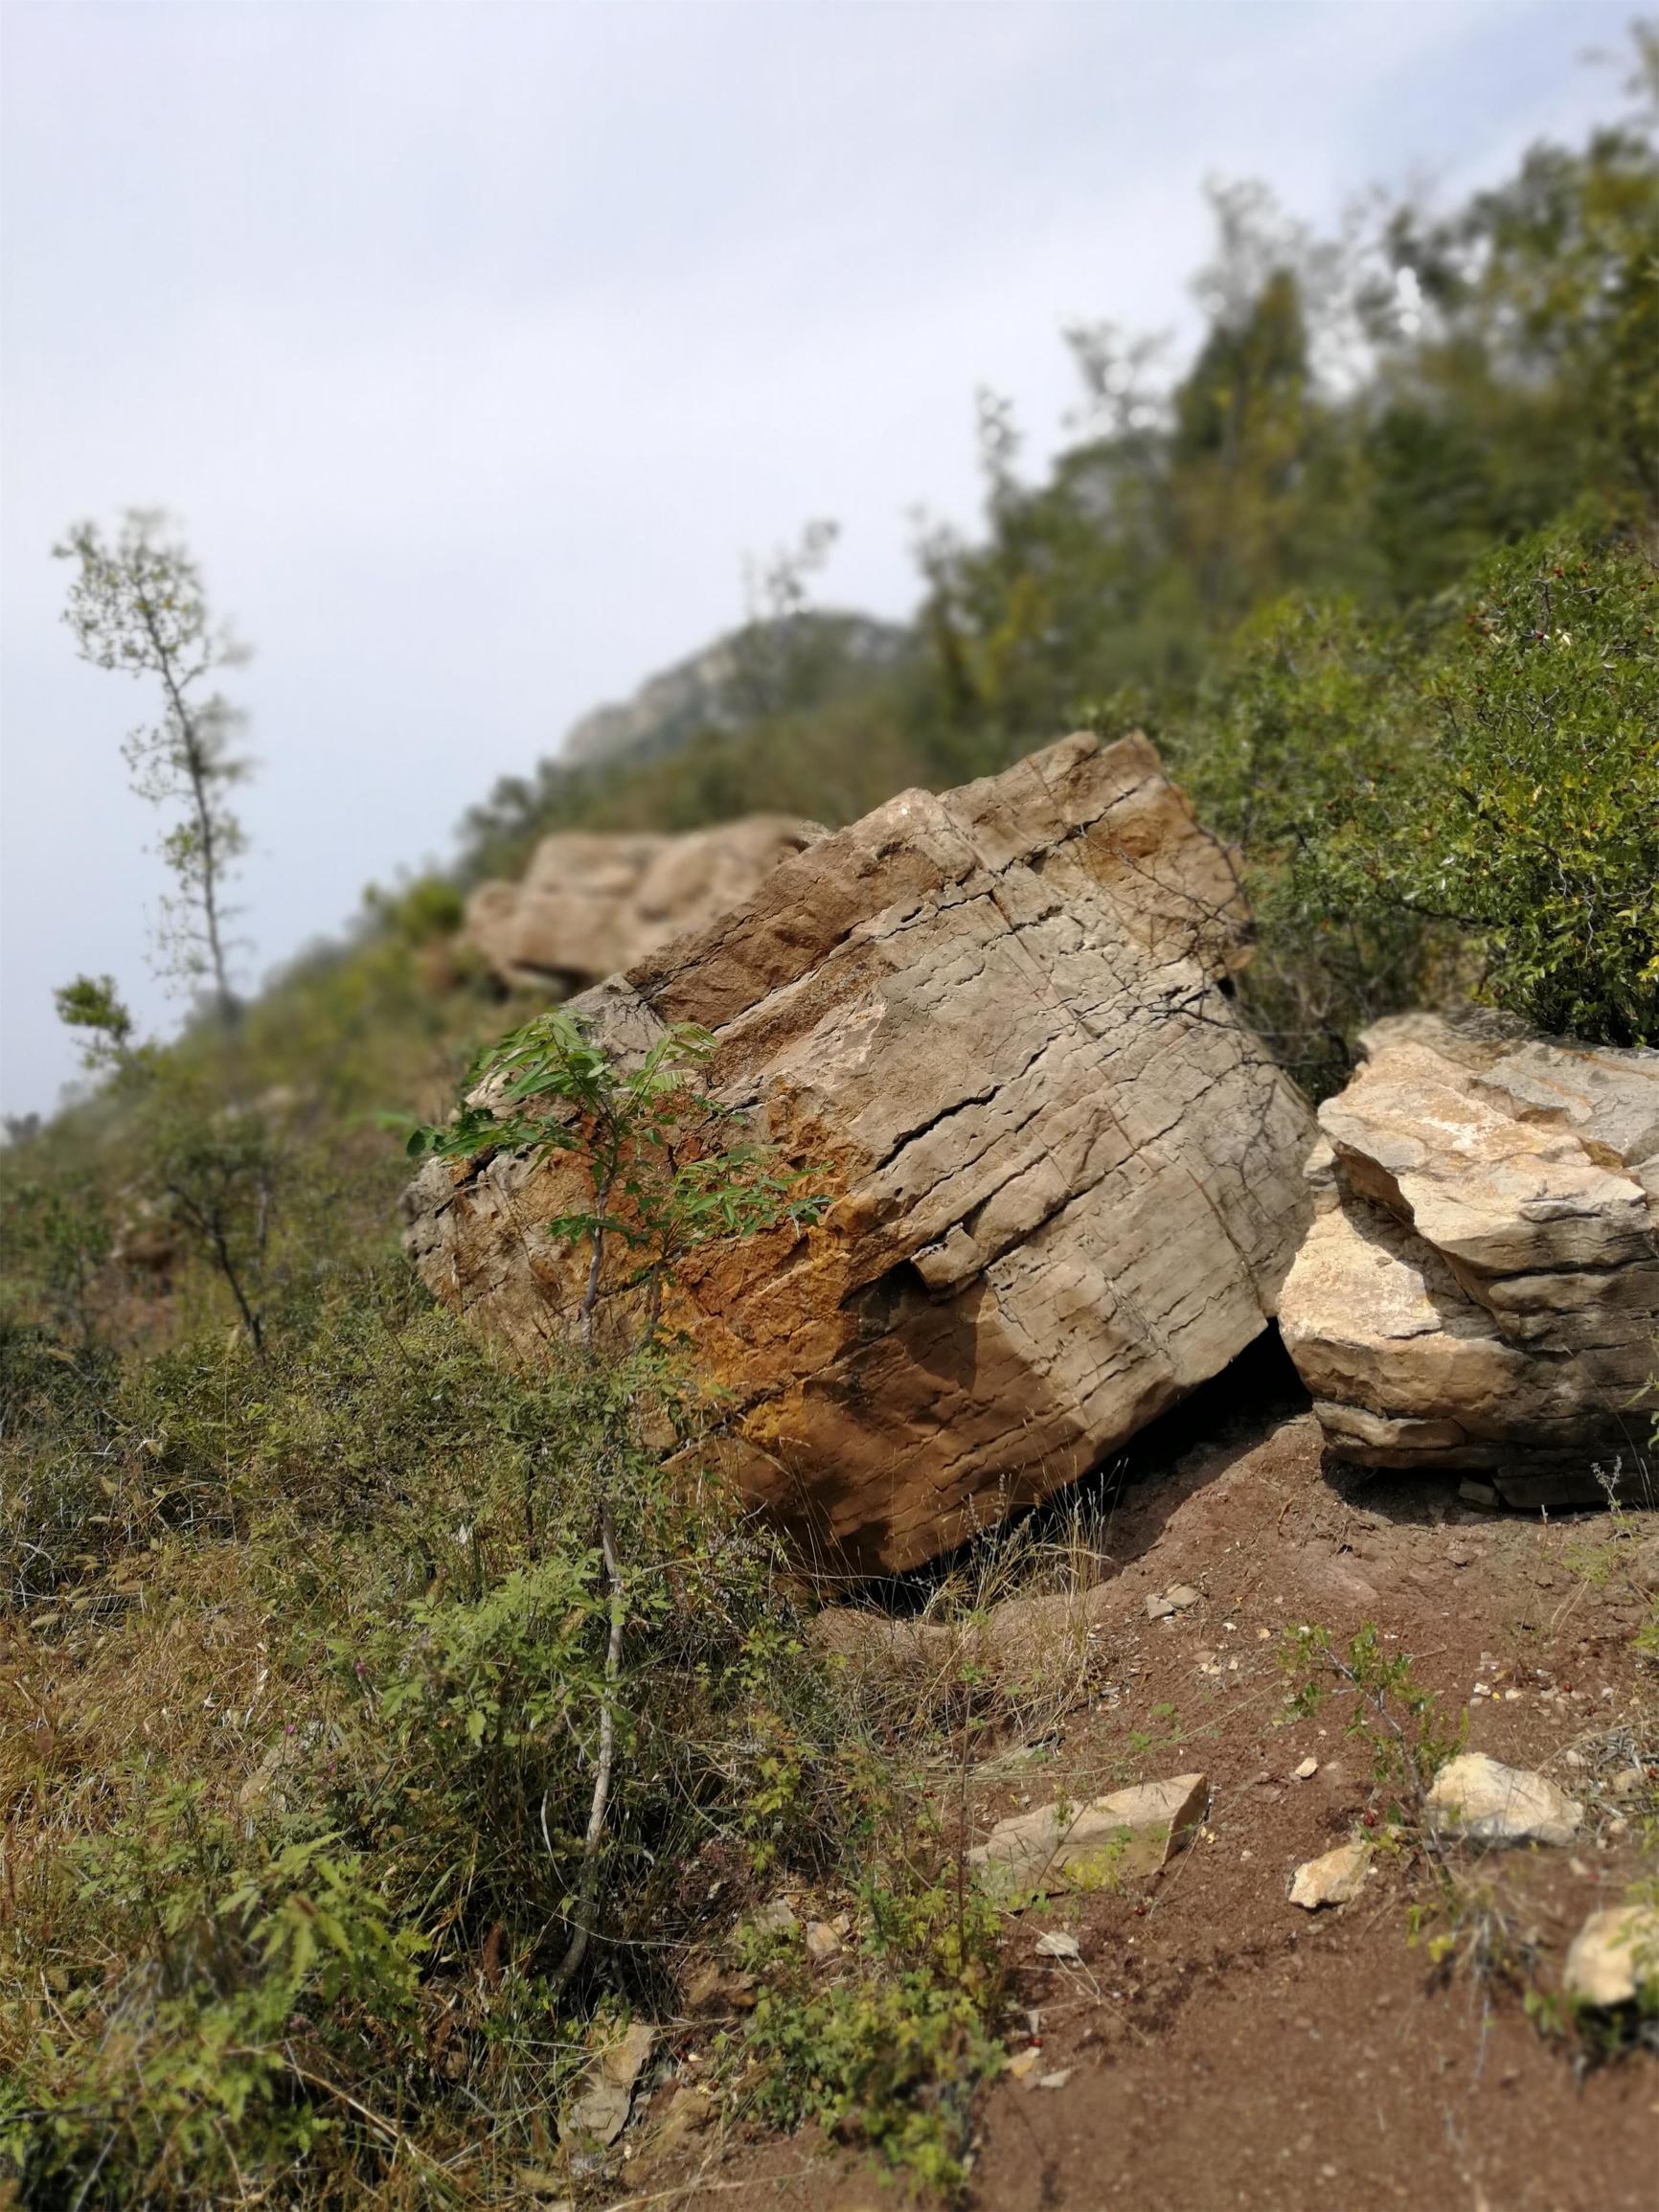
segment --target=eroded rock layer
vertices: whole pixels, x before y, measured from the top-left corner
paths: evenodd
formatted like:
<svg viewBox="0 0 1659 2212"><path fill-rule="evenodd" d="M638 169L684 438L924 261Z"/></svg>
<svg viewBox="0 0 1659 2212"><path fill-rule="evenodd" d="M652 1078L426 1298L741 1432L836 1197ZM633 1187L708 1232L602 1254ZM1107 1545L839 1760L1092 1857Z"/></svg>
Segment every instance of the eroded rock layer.
<svg viewBox="0 0 1659 2212"><path fill-rule="evenodd" d="M575 1002L614 1051L639 1052L665 1024L697 1022L717 1038L710 1085L797 1161L814 1163L836 1195L820 1228L706 1251L685 1277L681 1312L704 1364L731 1391L730 1463L744 1488L812 1539L863 1568L910 1566L1075 1477L1236 1356L1265 1325L1310 1210L1301 1167L1315 1134L1305 1104L1234 1014L1225 980L1243 956L1244 916L1227 854L1199 828L1146 741L1072 737L996 777L940 797L914 790L782 864L733 912ZM410 1249L431 1288L528 1355L569 1329L576 1272L534 1226L571 1207L570 1165L502 1153L470 1171L432 1162L409 1193Z"/></svg>
<svg viewBox="0 0 1659 2212"><path fill-rule="evenodd" d="M1325 1140L1311 1167L1319 1212L1284 1291L1281 1328L1332 1447L1369 1466L1489 1468L1511 1479L1527 1470L1581 1470L1586 1495L1595 1495L1594 1459L1620 1460L1627 1482L1642 1459L1648 1421L1632 1403L1651 1374L1659 1330L1659 1053L1602 1049L1531 1038L1499 1021L1410 1015L1377 1024L1363 1040L1367 1060L1343 1093L1319 1110Z"/></svg>

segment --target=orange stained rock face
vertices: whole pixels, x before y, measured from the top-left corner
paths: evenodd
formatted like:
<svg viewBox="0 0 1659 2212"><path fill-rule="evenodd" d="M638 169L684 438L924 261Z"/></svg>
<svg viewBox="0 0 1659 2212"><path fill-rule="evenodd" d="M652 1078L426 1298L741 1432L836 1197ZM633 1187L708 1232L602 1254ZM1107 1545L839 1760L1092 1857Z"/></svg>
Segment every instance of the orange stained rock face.
<svg viewBox="0 0 1659 2212"><path fill-rule="evenodd" d="M734 1409L726 1459L747 1491L844 1561L871 1569L910 1566L1076 1476L1234 1357L1266 1323L1309 1210L1301 1170L1314 1132L1304 1103L1235 1016L1224 980L1242 959L1246 925L1228 855L1202 832L1146 741L1073 738L982 784L940 797L913 791L782 864L736 909L575 1002L601 1039L626 1056L672 1022L695 1021L716 1037L709 1085L792 1162L822 1175L832 1198L821 1226L702 1249L684 1265L671 1311ZM538 1247L535 1225L571 1207L559 1182L572 1166L496 1155L471 1177L431 1165L410 1192L410 1248L432 1288L527 1354L573 1325L575 1266Z"/></svg>

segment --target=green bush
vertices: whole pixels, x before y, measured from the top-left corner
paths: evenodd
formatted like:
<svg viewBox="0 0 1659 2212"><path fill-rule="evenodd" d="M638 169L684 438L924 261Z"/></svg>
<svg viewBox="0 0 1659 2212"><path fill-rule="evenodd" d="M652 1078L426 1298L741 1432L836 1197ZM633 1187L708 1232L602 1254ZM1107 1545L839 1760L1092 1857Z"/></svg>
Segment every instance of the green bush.
<svg viewBox="0 0 1659 2212"><path fill-rule="evenodd" d="M792 1943L767 1943L758 1952L761 1989L739 2049L762 2066L760 2108L775 2125L791 2128L810 2119L847 2139L864 2142L952 2200L965 2189L972 2098L979 2085L999 2070L1005 2053L996 2039L1006 1987L997 1949L999 1919L958 1858L945 1855L925 1823L910 1825L904 1851L883 1850L879 1836L860 1883L862 1940L857 1972L824 1990Z"/></svg>
<svg viewBox="0 0 1659 2212"><path fill-rule="evenodd" d="M13 1869L36 1868L0 1947L0 2074L10 2081L0 2145L37 2201L91 2204L209 2201L241 2178L286 2201L325 2200L342 2160L369 2190L397 2163L454 2153L482 2107L490 2156L544 2151L595 2006L671 2005L681 1956L706 1916L709 1854L753 1881L775 1863L820 1872L849 1822L839 1715L770 1534L695 1468L698 1400L669 1365L572 1360L536 1381L514 1376L391 1274L361 1276L260 1360L244 1339L204 1338L108 1376L100 1391L34 1406L11 1448L34 1480L0 1500L36 1632L57 1640L57 1676L102 1668L60 1770L19 1740ZM272 1685L252 1739L223 1703L211 1636L195 1672L180 1671L225 1608L261 1621ZM606 1661L617 1593L594 1530L598 1485L608 1494L621 1583L621 1665ZM616 1767L597 1853L587 1849L596 1761L608 1707ZM141 1774L111 1761L99 1745L130 1741L160 1723ZM589 1929L580 1973L557 1984L577 1920Z"/></svg>
<svg viewBox="0 0 1659 2212"><path fill-rule="evenodd" d="M1411 1004L1475 996L1548 1030L1618 1045L1659 1041L1659 653L1654 641L1654 562L1635 539L1598 540L1563 528L1492 557L1466 591L1408 621L1381 626L1349 606L1285 602L1244 627L1230 666L1170 749L1206 819L1240 846L1261 947L1243 988L1249 1013L1293 1070L1317 1092L1343 1081L1354 1034L1370 1019Z"/></svg>
<svg viewBox="0 0 1659 2212"><path fill-rule="evenodd" d="M182 2202L305 2164L381 2158L401 2132L348 2087L395 2053L416 2003L416 1961L425 1940L410 1927L394 1929L361 1859L327 1834L253 1838L206 1805L199 1785L170 1785L136 1804L130 1823L80 1845L71 1856L54 1941L38 1967L49 1996L0 2090L0 2154L14 2162L27 2202L35 2205Z"/></svg>

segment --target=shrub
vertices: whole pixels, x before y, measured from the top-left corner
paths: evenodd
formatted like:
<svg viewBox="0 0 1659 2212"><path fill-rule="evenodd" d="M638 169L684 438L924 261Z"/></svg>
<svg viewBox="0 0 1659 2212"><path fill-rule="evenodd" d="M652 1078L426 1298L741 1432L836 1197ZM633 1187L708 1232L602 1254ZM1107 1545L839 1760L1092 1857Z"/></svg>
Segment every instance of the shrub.
<svg viewBox="0 0 1659 2212"><path fill-rule="evenodd" d="M883 1848L880 1837L860 1885L862 1943L855 1972L824 1990L792 1944L769 1945L758 1959L761 1985L739 2050L763 2067L759 2105L773 2124L791 2128L809 2118L848 2139L865 2142L952 2200L965 2189L972 2095L1002 2065L1003 2050L995 2036L1005 1999L996 1911L971 1881L960 1858L943 1854L926 1823L909 1824L905 1849ZM898 1810L889 1802L882 1810L890 1821Z"/></svg>
<svg viewBox="0 0 1659 2212"><path fill-rule="evenodd" d="M1659 650L1654 643L1654 563L1636 540L1599 541L1563 528L1493 556L1466 593L1403 625L1379 625L1346 607L1285 602L1244 627L1227 674L1173 750L1205 816L1241 845L1263 951L1243 988L1252 1015L1311 1088L1330 1088L1345 1077L1352 1035L1370 1019L1416 1001L1471 993L1547 1030L1620 1045L1659 1039Z"/></svg>
<svg viewBox="0 0 1659 2212"><path fill-rule="evenodd" d="M328 1834L251 1838L207 1805L198 1784L158 1790L125 1827L82 1843L71 1856L66 1898L42 1978L50 2002L39 2007L0 2095L0 2153L14 2162L32 2205L181 2201L278 2176L307 2158L328 2164L396 2145L402 2132L347 2086L397 2053L399 2028L414 2012L419 1932L392 1927L361 1859Z"/></svg>

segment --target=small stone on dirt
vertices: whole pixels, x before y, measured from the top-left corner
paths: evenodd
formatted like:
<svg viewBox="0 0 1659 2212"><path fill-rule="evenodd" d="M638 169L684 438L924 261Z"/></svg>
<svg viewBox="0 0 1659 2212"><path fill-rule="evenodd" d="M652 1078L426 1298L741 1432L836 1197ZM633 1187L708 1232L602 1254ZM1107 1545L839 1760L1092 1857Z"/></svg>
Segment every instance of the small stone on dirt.
<svg viewBox="0 0 1659 2212"><path fill-rule="evenodd" d="M1302 1781L1310 1780L1319 1770L1319 1761L1310 1755L1302 1761L1293 1771L1293 1778Z"/></svg>
<svg viewBox="0 0 1659 2212"><path fill-rule="evenodd" d="M1161 1594L1149 1594L1145 1599L1146 1615L1148 1620L1157 1620L1172 1616L1176 1609L1167 1597Z"/></svg>
<svg viewBox="0 0 1659 2212"><path fill-rule="evenodd" d="M1604 2009L1635 2002L1638 1997L1659 1992L1659 1908L1648 1904L1605 1908L1590 1915L1569 1948L1563 1973L1563 1993L1581 2003Z"/></svg>
<svg viewBox="0 0 1659 2212"><path fill-rule="evenodd" d="M1073 2068L1063 2068L1045 2073L1037 2077L1035 2087L1042 2090L1057 2090L1063 2088L1070 2080Z"/></svg>
<svg viewBox="0 0 1659 2212"><path fill-rule="evenodd" d="M666 2149L704 2131L715 2117L716 2102L710 2092L683 2085L677 2091L668 2110L658 2141L659 2146Z"/></svg>
<svg viewBox="0 0 1659 2212"><path fill-rule="evenodd" d="M1043 1933L1036 1940L1035 1952L1038 1957L1058 1960L1079 1960L1081 1955L1079 1945L1076 1937L1064 1931L1056 1930Z"/></svg>
<svg viewBox="0 0 1659 2212"><path fill-rule="evenodd" d="M786 1899L780 1897L771 1901L753 1916L751 1926L755 1932L764 1935L785 1936L797 1933L799 1923Z"/></svg>
<svg viewBox="0 0 1659 2212"><path fill-rule="evenodd" d="M1189 1609L1200 1602L1201 1592L1190 1585L1178 1584L1170 1587L1164 1594L1169 1604L1177 1610Z"/></svg>
<svg viewBox="0 0 1659 2212"><path fill-rule="evenodd" d="M1345 1904L1358 1895L1363 1887L1372 1847L1362 1840L1337 1848L1297 1867L1290 1892L1290 1902L1310 1911L1322 1906Z"/></svg>
<svg viewBox="0 0 1659 2212"><path fill-rule="evenodd" d="M655 2029L644 2023L634 2023L617 2043L600 2055L585 2071L583 2091L569 2108L567 2119L572 2130L593 2137L601 2146L613 2143L626 2123L635 2084L656 2042Z"/></svg>
<svg viewBox="0 0 1659 2212"><path fill-rule="evenodd" d="M1510 1767L1481 1753L1466 1753L1452 1760L1437 1773L1424 1804L1430 1824L1443 1836L1496 1846L1533 1842L1565 1845L1572 1840L1582 1819L1582 1808L1535 1770Z"/></svg>
<svg viewBox="0 0 1659 2212"><path fill-rule="evenodd" d="M833 1927L824 1921L815 1921L808 1925L806 1935L806 1947L810 1958L819 1963L828 1962L839 1955L843 1948L841 1940Z"/></svg>
<svg viewBox="0 0 1659 2212"><path fill-rule="evenodd" d="M1017 2081L1025 2080L1034 2073L1041 2059L1041 2051L1034 2046L1016 2053L1008 2062L1007 2072L1011 2078Z"/></svg>

